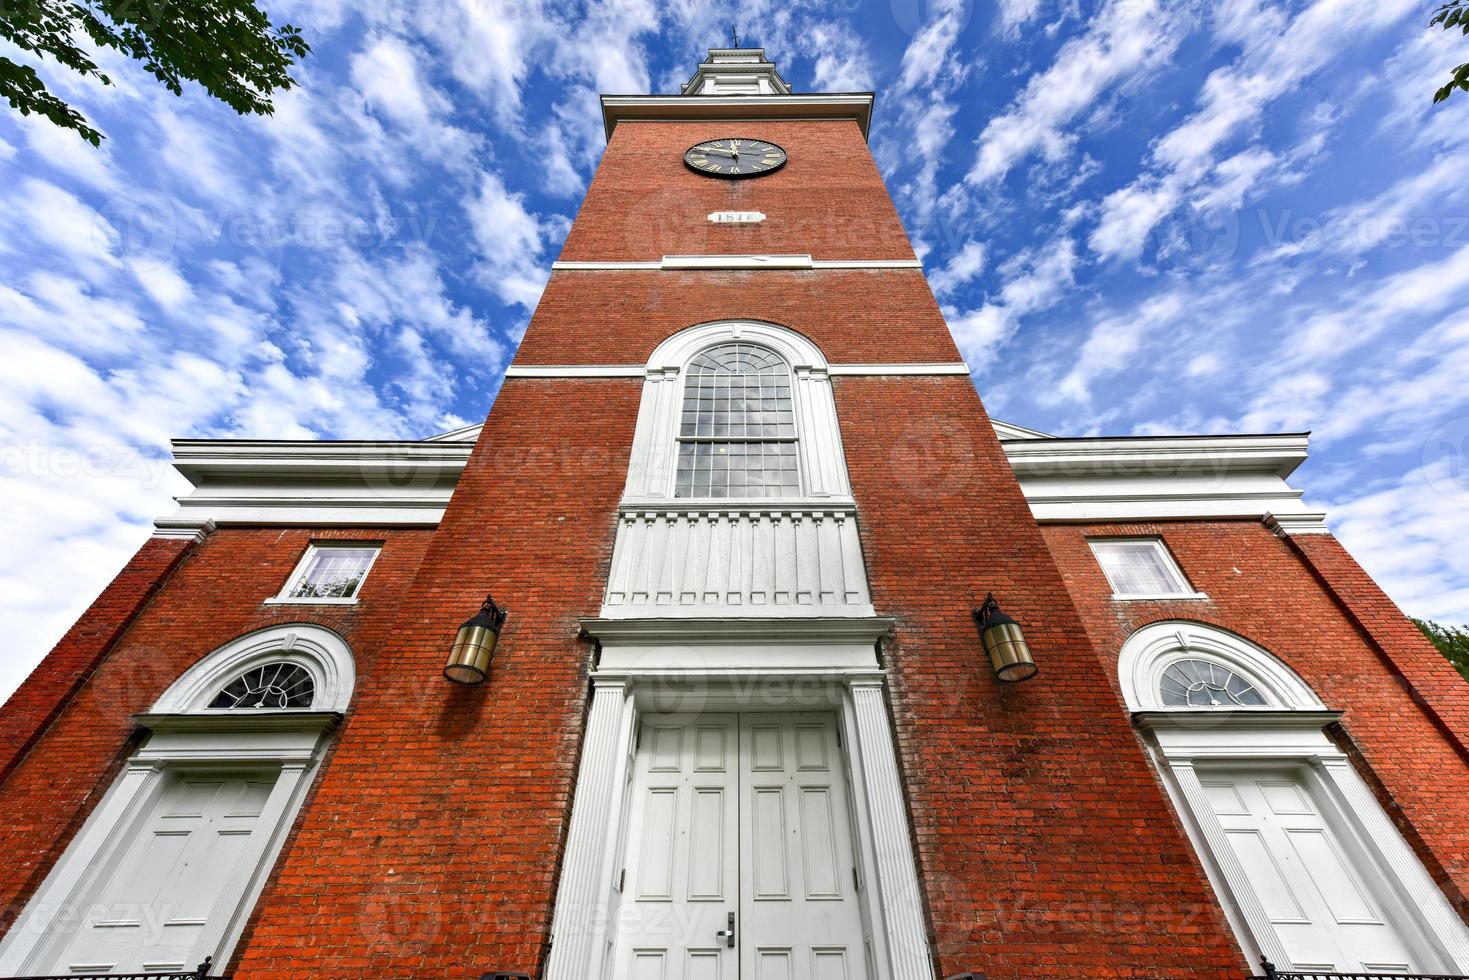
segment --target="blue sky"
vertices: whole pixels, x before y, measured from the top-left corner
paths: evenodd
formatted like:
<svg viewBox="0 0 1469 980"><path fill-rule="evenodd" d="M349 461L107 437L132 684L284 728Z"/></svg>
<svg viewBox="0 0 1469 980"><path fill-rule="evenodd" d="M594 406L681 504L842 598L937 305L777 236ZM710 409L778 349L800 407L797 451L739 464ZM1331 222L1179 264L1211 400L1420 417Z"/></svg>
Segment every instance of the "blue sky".
<svg viewBox="0 0 1469 980"><path fill-rule="evenodd" d="M1459 545L1469 518L1469 191L1455 158L1469 138L1469 98L1432 109L1428 96L1463 54L1461 40L1424 30L1429 6L1416 0L949 0L543 3L538 0L425 0L395 3L294 0L264 6L304 28L315 49L273 118L241 118L192 90L176 99L133 66L102 59L118 84L108 90L42 69L109 136L100 151L41 122L0 111L0 515L0 609L9 628L0 693L9 691L122 565L185 485L167 466L168 437L416 438L483 417L603 148L597 92L674 92L709 46L724 44L731 16L745 40L763 45L796 90L878 90L872 147L993 415L1066 435L1314 430L1314 457L1296 477L1345 542L1409 612L1469 622L1469 551Z"/></svg>

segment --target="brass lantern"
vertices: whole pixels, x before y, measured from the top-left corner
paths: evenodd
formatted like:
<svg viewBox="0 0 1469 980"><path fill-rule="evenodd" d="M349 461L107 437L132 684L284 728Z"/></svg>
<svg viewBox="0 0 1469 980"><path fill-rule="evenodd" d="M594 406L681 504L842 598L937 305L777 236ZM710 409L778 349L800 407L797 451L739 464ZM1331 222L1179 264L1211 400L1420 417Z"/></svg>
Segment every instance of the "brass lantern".
<svg viewBox="0 0 1469 980"><path fill-rule="evenodd" d="M1037 676L1038 670L1020 624L1001 610L993 595L989 594L980 608L973 611L985 651L990 661L994 675L1000 682L1013 683L1021 682Z"/></svg>
<svg viewBox="0 0 1469 980"><path fill-rule="evenodd" d="M451 682L467 685L480 684L486 679L501 629L508 615L507 611L498 606L491 596L487 597L479 612L459 627L454 645L443 674Z"/></svg>

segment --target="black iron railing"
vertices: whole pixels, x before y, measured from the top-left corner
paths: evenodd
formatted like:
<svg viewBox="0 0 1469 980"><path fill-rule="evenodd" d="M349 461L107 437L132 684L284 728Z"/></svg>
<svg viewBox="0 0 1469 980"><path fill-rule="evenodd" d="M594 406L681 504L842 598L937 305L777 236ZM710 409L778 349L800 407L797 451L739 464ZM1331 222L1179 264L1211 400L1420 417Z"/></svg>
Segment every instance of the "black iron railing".
<svg viewBox="0 0 1469 980"><path fill-rule="evenodd" d="M1469 978L1461 974L1448 975L1444 974L1408 973L1336 972L1296 971L1278 969L1269 960L1262 957L1261 962L1262 973L1252 977L1248 980L1469 980Z"/></svg>
<svg viewBox="0 0 1469 980"><path fill-rule="evenodd" d="M64 975L3 978L3 980L226 980L221 977L212 977L209 973L213 957L209 957L191 972L154 972L123 974L101 973L94 974L84 973L73 973Z"/></svg>

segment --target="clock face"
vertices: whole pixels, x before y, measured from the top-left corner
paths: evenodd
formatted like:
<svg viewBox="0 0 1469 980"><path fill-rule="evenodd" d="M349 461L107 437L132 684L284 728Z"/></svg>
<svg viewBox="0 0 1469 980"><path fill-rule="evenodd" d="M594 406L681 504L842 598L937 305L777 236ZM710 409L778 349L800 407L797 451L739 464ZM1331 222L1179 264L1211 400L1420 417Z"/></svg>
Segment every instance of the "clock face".
<svg viewBox="0 0 1469 980"><path fill-rule="evenodd" d="M772 172L785 164L787 156L783 149L775 144L760 140L737 138L726 138L702 142L690 148L684 155L685 163L697 172L711 176L731 178L753 177Z"/></svg>

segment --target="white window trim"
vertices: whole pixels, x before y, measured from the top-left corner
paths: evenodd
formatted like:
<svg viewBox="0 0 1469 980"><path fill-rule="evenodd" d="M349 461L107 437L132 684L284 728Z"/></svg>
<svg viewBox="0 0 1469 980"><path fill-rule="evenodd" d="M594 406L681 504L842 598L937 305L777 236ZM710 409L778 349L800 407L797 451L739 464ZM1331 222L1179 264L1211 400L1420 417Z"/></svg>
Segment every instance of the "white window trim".
<svg viewBox="0 0 1469 980"><path fill-rule="evenodd" d="M1210 597L1205 593L1195 590L1162 538L1155 536L1134 536L1130 537L1099 537L1087 539L1096 561L1109 585L1113 588L1111 598L1116 601L1201 600L1206 600ZM1164 565L1178 584L1180 590L1176 592L1143 594L1119 593L1097 549L1098 545L1109 544L1150 544L1162 558Z"/></svg>
<svg viewBox="0 0 1469 980"><path fill-rule="evenodd" d="M850 489L827 361L817 346L787 327L756 321L720 321L691 327L669 337L656 348L645 369L645 377L624 495L624 504L675 501L678 434L687 364L702 351L727 343L747 343L767 347L784 359L791 372L803 501L850 501ZM763 498L676 498L701 503L724 501L745 506Z"/></svg>
<svg viewBox="0 0 1469 980"><path fill-rule="evenodd" d="M1210 808L1199 774L1212 768L1273 770L1294 769L1329 823L1375 884L1374 899L1392 912L1423 971L1453 973L1469 971L1469 932L1346 756L1323 730L1338 719L1293 670L1262 648L1242 638L1202 623L1175 621L1144 626L1125 643L1119 658L1119 677L1124 698L1147 742L1165 787L1250 964L1264 956L1281 965L1290 961ZM1162 706L1157 684L1162 670L1177 659L1214 660L1252 680L1271 703L1267 708L1199 708Z"/></svg>
<svg viewBox="0 0 1469 980"><path fill-rule="evenodd" d="M235 888L240 897L232 916L209 924L190 958L189 968L209 955L221 970L231 957L306 797L313 771L352 694L355 673L346 643L329 630L310 624L293 624L250 633L211 653L179 677L147 713L134 718L150 735L107 791L0 944L0 976L64 973L51 958L58 956L67 935L52 928L52 922L67 922L77 906L85 903L145 815L178 773L252 766L278 770L279 775L263 809L259 825L263 833ZM266 658L306 664L319 683L312 710L212 710L199 707L246 666Z"/></svg>
<svg viewBox="0 0 1469 980"><path fill-rule="evenodd" d="M793 691L799 691L810 709L834 711L842 736L852 801L861 903L879 980L931 980L933 975L921 896L884 688L885 676L876 663L875 642L892 621L876 618L846 620L846 630L831 635L791 633L783 620L771 620L753 632L737 621L707 627L698 668L688 667L688 632L584 619L583 626L601 642L601 660L592 677L592 696L552 923L552 945L544 975L547 980L605 980L612 971L605 952L614 941L620 895L616 887L626 824L634 739L640 712L762 710L761 697L771 697L770 710L791 711ZM685 702L669 702L670 689L684 693Z"/></svg>
<svg viewBox="0 0 1469 980"><path fill-rule="evenodd" d="M266 604L321 605L356 605L382 549L382 541L340 541L312 541L278 595L265 600ZM336 548L373 549L373 554L352 596L348 597L296 597L291 595L306 574L312 561L319 552Z"/></svg>

